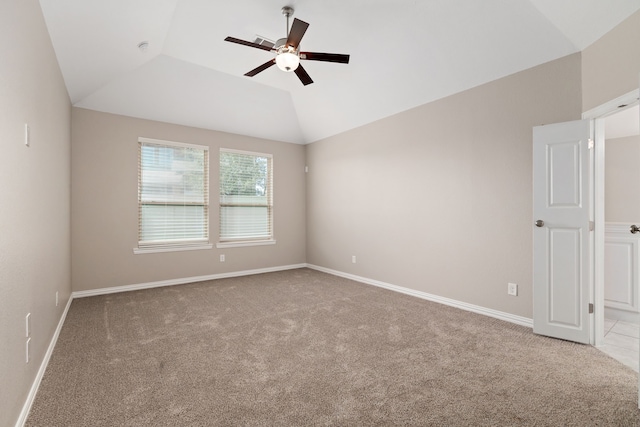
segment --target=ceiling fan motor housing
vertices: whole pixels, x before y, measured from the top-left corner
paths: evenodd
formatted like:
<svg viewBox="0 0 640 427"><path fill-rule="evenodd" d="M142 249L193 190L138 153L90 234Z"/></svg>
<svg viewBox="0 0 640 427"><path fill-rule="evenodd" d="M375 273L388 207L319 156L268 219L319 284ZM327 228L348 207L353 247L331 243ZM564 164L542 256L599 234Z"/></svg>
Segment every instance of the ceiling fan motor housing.
<svg viewBox="0 0 640 427"><path fill-rule="evenodd" d="M282 47L286 45L287 38L285 37L286 38L281 38L276 41L273 47L274 49L278 50Z"/></svg>

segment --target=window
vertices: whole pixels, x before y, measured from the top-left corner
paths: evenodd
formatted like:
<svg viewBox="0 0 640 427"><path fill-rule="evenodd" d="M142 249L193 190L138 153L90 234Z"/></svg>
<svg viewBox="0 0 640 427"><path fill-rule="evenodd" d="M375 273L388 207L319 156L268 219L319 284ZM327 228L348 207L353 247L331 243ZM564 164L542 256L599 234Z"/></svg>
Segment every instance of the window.
<svg viewBox="0 0 640 427"><path fill-rule="evenodd" d="M273 231L272 156L268 154L255 153L226 149L220 149L220 238L221 246L237 244L273 244Z"/></svg>
<svg viewBox="0 0 640 427"><path fill-rule="evenodd" d="M203 146L142 138L139 138L138 187L138 202L139 222L138 249L135 253L187 249L200 249L213 247L209 244L208 161L208 147Z"/></svg>

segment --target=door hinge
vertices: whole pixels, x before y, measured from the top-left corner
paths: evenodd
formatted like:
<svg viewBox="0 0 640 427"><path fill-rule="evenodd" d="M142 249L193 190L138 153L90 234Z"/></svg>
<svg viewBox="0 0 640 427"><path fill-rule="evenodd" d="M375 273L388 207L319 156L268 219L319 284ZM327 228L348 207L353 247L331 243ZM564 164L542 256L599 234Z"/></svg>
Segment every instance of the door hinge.
<svg viewBox="0 0 640 427"><path fill-rule="evenodd" d="M594 140L590 138L588 141L588 149L593 149L594 147Z"/></svg>
<svg viewBox="0 0 640 427"><path fill-rule="evenodd" d="M595 225L594 221L589 221L589 231L594 231Z"/></svg>
<svg viewBox="0 0 640 427"><path fill-rule="evenodd" d="M594 305L593 303L589 303L589 314L593 314L594 312Z"/></svg>

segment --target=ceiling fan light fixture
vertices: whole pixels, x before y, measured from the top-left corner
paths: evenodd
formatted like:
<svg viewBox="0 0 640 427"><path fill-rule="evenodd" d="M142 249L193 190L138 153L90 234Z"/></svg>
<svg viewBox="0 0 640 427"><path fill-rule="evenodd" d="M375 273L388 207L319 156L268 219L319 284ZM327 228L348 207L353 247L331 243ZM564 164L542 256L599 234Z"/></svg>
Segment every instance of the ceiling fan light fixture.
<svg viewBox="0 0 640 427"><path fill-rule="evenodd" d="M298 67L300 62L300 57L295 53L290 51L286 51L278 54L275 59L278 68L286 72L291 72L295 71Z"/></svg>

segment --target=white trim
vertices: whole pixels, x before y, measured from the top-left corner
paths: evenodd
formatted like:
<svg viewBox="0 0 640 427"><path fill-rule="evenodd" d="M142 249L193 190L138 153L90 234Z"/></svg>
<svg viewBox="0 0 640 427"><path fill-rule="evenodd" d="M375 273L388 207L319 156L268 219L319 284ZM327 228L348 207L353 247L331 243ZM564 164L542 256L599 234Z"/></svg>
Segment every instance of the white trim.
<svg viewBox="0 0 640 427"><path fill-rule="evenodd" d="M139 247L133 248L133 253L137 255L138 254L159 253L166 252L188 251L195 250L205 250L214 248L212 244L199 244L195 245L164 245Z"/></svg>
<svg viewBox="0 0 640 427"><path fill-rule="evenodd" d="M240 241L218 242L216 245L217 248L245 247L253 246L276 245L276 239L270 239L268 240L260 240L244 241Z"/></svg>
<svg viewBox="0 0 640 427"><path fill-rule="evenodd" d="M68 300L46 352L43 359L33 383L30 389L22 409L15 426L20 427L24 426L28 417L31 408L34 401L41 382L56 344L71 304L73 300L73 296L71 295Z"/></svg>
<svg viewBox="0 0 640 427"><path fill-rule="evenodd" d="M533 328L533 320L529 318L519 316L455 300L399 286L338 271L310 264L306 267L337 276L398 292L441 304L487 316L505 321L527 327Z"/></svg>
<svg viewBox="0 0 640 427"><path fill-rule="evenodd" d="M605 226L605 190L604 179L605 157L605 120L601 117L589 119L594 123L594 144L592 166L589 171L591 188L590 203L592 207L594 226L593 238L592 257L591 284L592 288L591 295L594 306L594 314L590 320L592 328L590 343L595 346L603 345L604 335L604 308L605 304L604 289L604 258L605 236L604 230ZM617 108L620 101L615 101L609 108Z"/></svg>
<svg viewBox="0 0 640 427"><path fill-rule="evenodd" d="M604 117L631 107L638 103L640 96L640 89L636 89L607 102L587 111L582 114L582 119L595 119ZM619 106L624 105L624 108Z"/></svg>
<svg viewBox="0 0 640 427"><path fill-rule="evenodd" d="M626 322L630 323L639 324L640 322L640 313L636 311L634 312L616 308L612 307L605 307L605 318L608 319Z"/></svg>
<svg viewBox="0 0 640 427"><path fill-rule="evenodd" d="M71 294L75 298L79 298L95 296L123 292L139 290L167 286L179 285L203 281L251 275L302 268L306 267L306 264L294 264L296 265L281 266L224 273L202 276L172 279L160 281L113 287L82 291L76 291Z"/></svg>
<svg viewBox="0 0 640 427"><path fill-rule="evenodd" d="M191 148L200 149L205 151L209 151L209 147L205 145L194 144L164 140L154 139L142 137L139 137L138 140L139 143L146 143L158 145L173 146L183 148Z"/></svg>

